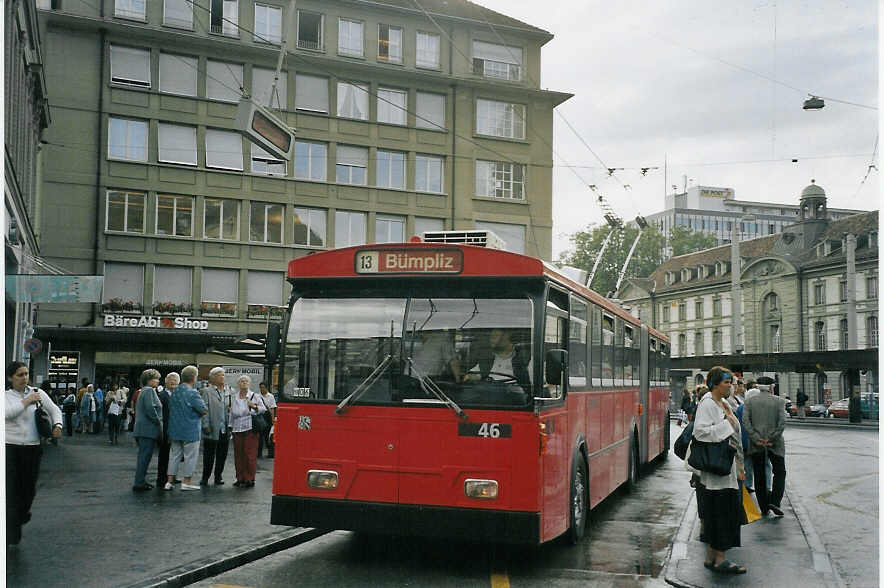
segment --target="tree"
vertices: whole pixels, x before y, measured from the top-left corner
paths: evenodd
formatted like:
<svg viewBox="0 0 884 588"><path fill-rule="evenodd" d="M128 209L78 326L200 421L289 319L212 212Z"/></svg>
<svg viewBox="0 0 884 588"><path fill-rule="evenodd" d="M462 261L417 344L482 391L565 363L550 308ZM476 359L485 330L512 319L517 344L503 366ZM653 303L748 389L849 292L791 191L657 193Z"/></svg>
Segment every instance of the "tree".
<svg viewBox="0 0 884 588"><path fill-rule="evenodd" d="M638 232L638 227L627 226L615 231L591 285L592 289L602 294L606 294L614 289L621 269ZM598 226L589 225L585 230L574 233L569 239L573 246L571 250L564 252L560 257L561 262L590 272L610 228L606 225ZM663 261L663 250L665 243L665 238L655 226L649 226L644 232L627 269L624 280L629 277L648 277Z"/></svg>
<svg viewBox="0 0 884 588"><path fill-rule="evenodd" d="M681 226L675 226L670 229L669 236L669 242L672 252L673 257L711 248L718 246L718 239L712 234L698 231L694 232L689 228Z"/></svg>

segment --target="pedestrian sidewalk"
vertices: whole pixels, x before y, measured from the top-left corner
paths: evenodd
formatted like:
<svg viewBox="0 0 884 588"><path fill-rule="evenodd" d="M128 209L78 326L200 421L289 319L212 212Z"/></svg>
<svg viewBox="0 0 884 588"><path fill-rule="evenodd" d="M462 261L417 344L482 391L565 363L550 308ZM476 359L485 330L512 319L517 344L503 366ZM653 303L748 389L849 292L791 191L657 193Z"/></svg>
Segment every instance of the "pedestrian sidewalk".
<svg viewBox="0 0 884 588"><path fill-rule="evenodd" d="M182 579L199 579L209 572L216 573L307 539L313 532L269 525L273 459L260 459L254 489L233 488L234 470L232 446L224 471L226 485L205 487L197 492L151 490L140 494L132 491L137 449L130 433L123 436L119 445L109 446L106 434L82 434L60 439L58 446L45 445L36 498L32 510L32 519L23 529L23 538L19 547L6 550L7 585L19 587L78 587L182 585ZM156 454L146 478L152 483L156 477ZM201 456L193 479L200 480Z"/></svg>
<svg viewBox="0 0 884 588"><path fill-rule="evenodd" d="M731 561L747 568L747 574L733 575L717 573L706 569L703 564L706 546L699 541L699 523L694 492L690 493L690 500L677 533L666 569L665 578L669 584L683 588L712 587L750 587L754 588L796 586L804 588L842 588L843 584L822 542L816 533L796 494L787 488L783 508L785 516L779 519L764 518L741 528L741 547L728 550L726 557Z"/></svg>

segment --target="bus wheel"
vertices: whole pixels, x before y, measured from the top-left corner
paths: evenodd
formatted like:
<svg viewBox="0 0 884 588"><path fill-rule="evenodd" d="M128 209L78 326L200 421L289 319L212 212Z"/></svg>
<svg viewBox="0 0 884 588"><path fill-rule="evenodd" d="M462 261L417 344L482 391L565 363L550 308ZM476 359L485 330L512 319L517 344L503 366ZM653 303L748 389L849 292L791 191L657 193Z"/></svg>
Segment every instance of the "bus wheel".
<svg viewBox="0 0 884 588"><path fill-rule="evenodd" d="M632 434L630 443L628 469L627 488L628 491L632 491L636 488L639 476L638 467L639 458L638 457L638 446L635 434Z"/></svg>
<svg viewBox="0 0 884 588"><path fill-rule="evenodd" d="M575 459L570 487L570 526L568 534L571 544L577 544L584 536L588 511L588 485L587 468L582 458L579 454Z"/></svg>

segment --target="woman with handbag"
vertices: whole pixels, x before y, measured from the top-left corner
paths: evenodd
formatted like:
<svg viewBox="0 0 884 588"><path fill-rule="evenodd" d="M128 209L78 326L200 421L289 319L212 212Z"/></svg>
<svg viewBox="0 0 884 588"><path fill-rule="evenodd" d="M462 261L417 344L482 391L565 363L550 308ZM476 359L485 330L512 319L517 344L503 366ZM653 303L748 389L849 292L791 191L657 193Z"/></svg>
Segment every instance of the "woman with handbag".
<svg viewBox="0 0 884 588"><path fill-rule="evenodd" d="M743 510L739 482L743 477L739 445L741 431L739 423L726 400L729 395L734 378L732 373L724 367L716 366L707 373L708 392L702 399L697 408L688 463L699 470L700 486L697 493L699 515L702 520L700 541L707 544L704 566L712 571L727 574L746 574L746 568L731 562L725 558L725 552L731 548L740 546L740 527L743 521ZM699 468L701 451L708 458Z"/></svg>
<svg viewBox="0 0 884 588"><path fill-rule="evenodd" d="M30 509L36 494L36 486L42 454L41 433L38 428L38 416L45 422L47 418L51 423L51 432L43 431L43 435L49 433L55 440L62 435L62 412L46 393L28 385L29 373L27 365L18 361L12 361L6 369L7 384L5 409L6 493L6 538L7 546L17 545L21 539L21 527L31 519Z"/></svg>
<svg viewBox="0 0 884 588"><path fill-rule="evenodd" d="M262 414L267 411L264 404L255 392L248 389L251 382L249 375L241 375L238 381L239 392L232 397L231 404L231 429L233 433L236 480L233 486L250 488L254 486L255 475L257 468L258 435L266 423Z"/></svg>

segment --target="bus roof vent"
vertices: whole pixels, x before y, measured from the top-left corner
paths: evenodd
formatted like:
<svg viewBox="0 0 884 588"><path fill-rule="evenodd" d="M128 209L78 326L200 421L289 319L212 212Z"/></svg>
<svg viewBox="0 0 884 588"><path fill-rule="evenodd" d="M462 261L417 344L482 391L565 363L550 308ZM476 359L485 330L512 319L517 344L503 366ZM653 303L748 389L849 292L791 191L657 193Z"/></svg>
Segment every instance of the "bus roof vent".
<svg viewBox="0 0 884 588"><path fill-rule="evenodd" d="M460 231L445 231L423 232L423 242L434 243L466 244L494 249L498 249L502 250L506 248L506 243L492 231L484 230L464 230Z"/></svg>

